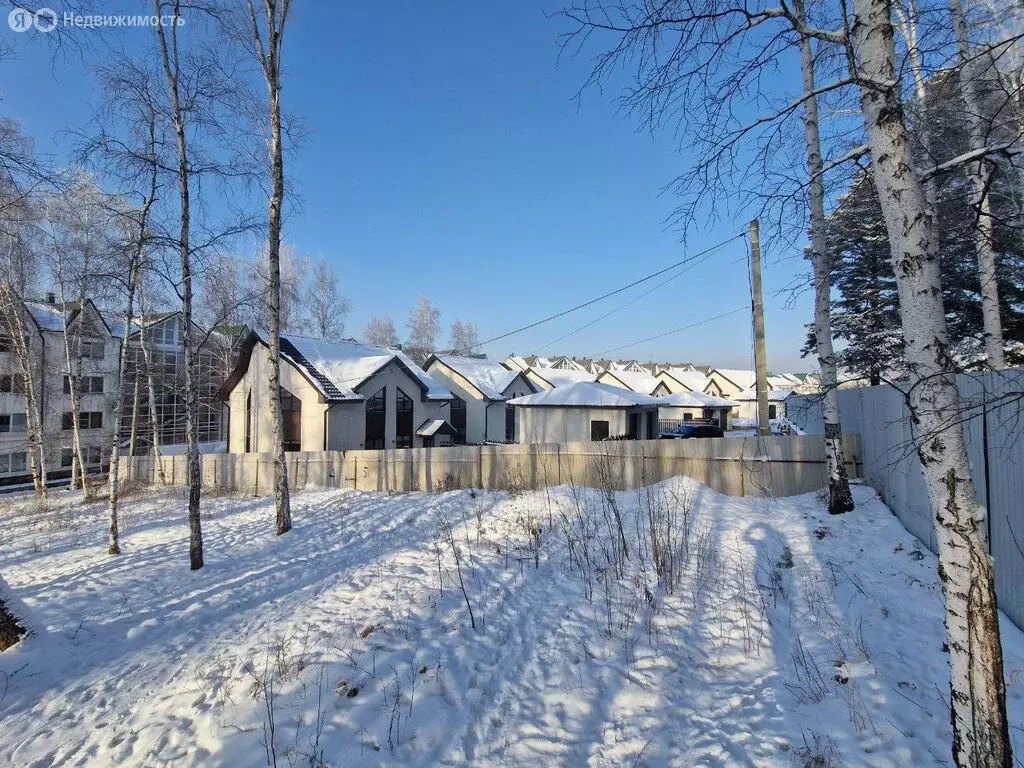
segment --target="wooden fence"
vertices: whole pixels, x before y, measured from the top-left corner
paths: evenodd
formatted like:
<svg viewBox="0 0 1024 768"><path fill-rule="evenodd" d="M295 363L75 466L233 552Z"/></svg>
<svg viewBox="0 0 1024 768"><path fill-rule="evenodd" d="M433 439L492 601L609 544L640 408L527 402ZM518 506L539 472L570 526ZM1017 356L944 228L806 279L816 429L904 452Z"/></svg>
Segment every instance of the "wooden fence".
<svg viewBox="0 0 1024 768"><path fill-rule="evenodd" d="M783 436L766 438L744 438L593 442L561 444L466 446L390 450L306 452L286 454L291 488L328 487L387 492L431 491L464 488L509 490L536 489L563 484L629 490L680 475L689 476L720 492L733 496L788 496L812 491L825 486L826 469L822 440L816 437ZM203 486L264 496L273 492L272 454L208 454L201 457ZM136 455L122 463L122 477L146 483L160 483L154 458ZM161 456L166 485L185 484L185 455ZM853 477L859 474L859 438L855 435L847 435L848 470Z"/></svg>

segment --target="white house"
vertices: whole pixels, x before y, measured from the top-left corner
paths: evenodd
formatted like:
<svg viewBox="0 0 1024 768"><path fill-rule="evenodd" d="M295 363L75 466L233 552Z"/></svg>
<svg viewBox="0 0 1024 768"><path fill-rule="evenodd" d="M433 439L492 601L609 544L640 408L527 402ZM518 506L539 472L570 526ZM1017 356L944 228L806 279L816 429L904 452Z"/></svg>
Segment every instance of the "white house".
<svg viewBox="0 0 1024 768"><path fill-rule="evenodd" d="M715 422L725 430L729 429L732 410L740 406L739 402L692 391L672 394L659 397L659 427L662 432L687 422L701 420Z"/></svg>
<svg viewBox="0 0 1024 768"><path fill-rule="evenodd" d="M673 394L683 392L705 392L710 382L707 376L691 366L684 368L676 367L661 368L656 377L662 385L662 391L666 394ZM661 394L660 391L654 394Z"/></svg>
<svg viewBox="0 0 1024 768"><path fill-rule="evenodd" d="M527 379L534 386L536 391L547 390L569 386L575 384L595 381L596 375L586 371L566 370L551 368L528 368L525 372Z"/></svg>
<svg viewBox="0 0 1024 768"><path fill-rule="evenodd" d="M113 406L117 396L117 368L120 343L91 301L58 303L50 293L45 301L18 301L4 288L4 316L0 325L0 482L23 482L29 479L27 370L31 375L43 436L43 447L49 477L69 476L72 467L74 451L74 418L70 394L69 370L64 335L66 327L73 348L72 364L80 397L78 420L82 451L82 462L88 471L98 471L106 464L113 439ZM14 340L13 332L24 333L28 359L22 359Z"/></svg>
<svg viewBox="0 0 1024 768"><path fill-rule="evenodd" d="M769 389L768 394L769 419L786 418L786 401L793 393L793 389ZM739 411L738 418L744 420L754 420L758 419L756 389L750 388L738 394L734 399L739 402Z"/></svg>
<svg viewBox="0 0 1024 768"><path fill-rule="evenodd" d="M452 394L399 351L352 342L340 342L290 335L281 337L281 392L284 409L285 450L296 451L403 448L448 444L455 432L449 420ZM238 363L219 393L229 406L228 452L266 452L271 450L272 426L268 386L269 348L265 333L250 333L240 347Z"/></svg>
<svg viewBox="0 0 1024 768"><path fill-rule="evenodd" d="M508 403L517 409L519 425L518 443L557 443L606 440L611 437L629 437L635 439L652 439L658 437L658 399L608 384L593 382L582 382L513 399Z"/></svg>
<svg viewBox="0 0 1024 768"><path fill-rule="evenodd" d="M729 398L733 398L741 392L754 387L756 380L756 373L752 370L713 368L708 373L710 383L704 391L708 394Z"/></svg>
<svg viewBox="0 0 1024 768"><path fill-rule="evenodd" d="M511 370L500 363L484 359L460 357L451 355L430 355L424 366L428 375L449 390L453 395L449 420L455 431L453 441L458 444L480 444L486 442L515 442L515 408L506 403L509 399L537 392L539 388L530 382L522 370Z"/></svg>
<svg viewBox="0 0 1024 768"><path fill-rule="evenodd" d="M639 372L631 370L608 370L597 377L596 382L607 384L642 394L653 395L661 382L658 378L645 370Z"/></svg>

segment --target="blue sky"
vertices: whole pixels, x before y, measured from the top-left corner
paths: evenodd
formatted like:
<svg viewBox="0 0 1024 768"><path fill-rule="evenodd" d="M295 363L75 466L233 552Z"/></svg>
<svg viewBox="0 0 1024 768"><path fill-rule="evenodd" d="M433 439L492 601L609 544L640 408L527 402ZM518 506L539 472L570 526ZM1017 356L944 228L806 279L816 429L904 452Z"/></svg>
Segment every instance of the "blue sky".
<svg viewBox="0 0 1024 768"><path fill-rule="evenodd" d="M354 307L345 331L358 336L370 315L391 313L401 330L417 295L428 295L441 308L443 333L455 318L475 321L484 339L597 296L729 237L746 226L743 214L709 228L698 225L685 244L663 224L675 201L660 189L687 165L669 137L638 133L630 118L615 113L611 90L587 92L579 105L572 98L588 72L586 58L558 58L559 20L546 17L560 4L522 0L514 3L448 2L339 3L297 0L285 43L285 107L303 118L311 132L302 149L289 158L289 174L304 203L287 221L286 240L303 253L333 261ZM539 352L590 355L716 315L749 302L744 242L736 241L699 266L609 318L549 348L546 344L648 289L648 285L486 348L491 357ZM2 95L5 114L20 118L39 149L62 162L67 150L61 131L84 126L97 93L87 58L50 59L48 50L2 27L16 54L3 63ZM749 315L741 312L707 325L616 352L616 356L749 367L752 359ZM777 295L803 267L794 253L765 253L765 281L769 364L774 369L806 370L814 365L798 356L812 308L806 292L791 308ZM118 30L128 48L152 31ZM140 12L125 2L104 11Z"/></svg>

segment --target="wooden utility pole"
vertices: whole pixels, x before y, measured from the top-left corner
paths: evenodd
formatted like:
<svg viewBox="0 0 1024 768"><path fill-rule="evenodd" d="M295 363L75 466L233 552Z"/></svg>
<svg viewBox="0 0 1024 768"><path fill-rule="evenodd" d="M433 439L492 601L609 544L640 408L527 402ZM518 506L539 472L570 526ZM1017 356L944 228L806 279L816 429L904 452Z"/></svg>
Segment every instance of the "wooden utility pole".
<svg viewBox="0 0 1024 768"><path fill-rule="evenodd" d="M759 221L755 219L750 222L750 235L752 282L752 306L755 341L755 367L758 422L758 432L760 436L768 436L772 433L769 421L768 386L763 301L762 294L761 263L759 233Z"/></svg>

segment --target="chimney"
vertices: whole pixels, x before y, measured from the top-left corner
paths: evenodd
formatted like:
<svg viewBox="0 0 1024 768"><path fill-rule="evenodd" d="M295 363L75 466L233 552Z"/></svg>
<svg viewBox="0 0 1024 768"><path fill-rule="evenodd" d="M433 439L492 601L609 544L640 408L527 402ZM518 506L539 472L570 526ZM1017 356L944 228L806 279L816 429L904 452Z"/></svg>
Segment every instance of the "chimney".
<svg viewBox="0 0 1024 768"><path fill-rule="evenodd" d="M55 294L52 292L48 292L46 295L46 303L51 304L55 304Z"/></svg>

